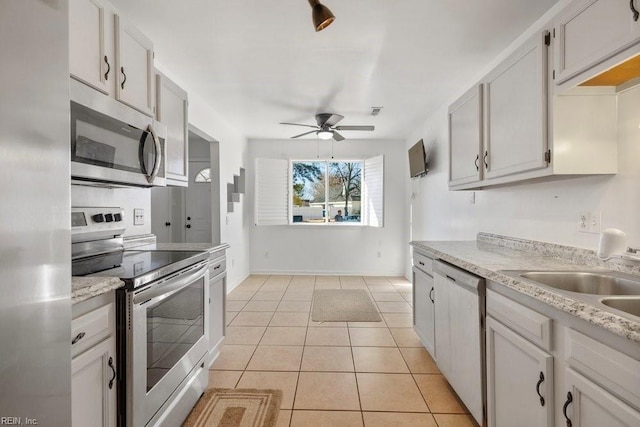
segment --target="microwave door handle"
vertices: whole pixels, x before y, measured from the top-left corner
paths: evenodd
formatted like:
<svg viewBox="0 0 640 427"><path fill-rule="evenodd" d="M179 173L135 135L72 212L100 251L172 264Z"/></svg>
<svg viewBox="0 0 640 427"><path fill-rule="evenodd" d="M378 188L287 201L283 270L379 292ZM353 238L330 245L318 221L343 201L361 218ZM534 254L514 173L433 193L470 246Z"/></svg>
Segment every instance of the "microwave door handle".
<svg viewBox="0 0 640 427"><path fill-rule="evenodd" d="M150 184L152 184L156 177L159 171L162 159L161 146L158 138L152 126L153 125L149 125L147 129L152 138L154 142L155 148L155 155L156 153L155 159L154 166L151 174L147 175L147 179Z"/></svg>

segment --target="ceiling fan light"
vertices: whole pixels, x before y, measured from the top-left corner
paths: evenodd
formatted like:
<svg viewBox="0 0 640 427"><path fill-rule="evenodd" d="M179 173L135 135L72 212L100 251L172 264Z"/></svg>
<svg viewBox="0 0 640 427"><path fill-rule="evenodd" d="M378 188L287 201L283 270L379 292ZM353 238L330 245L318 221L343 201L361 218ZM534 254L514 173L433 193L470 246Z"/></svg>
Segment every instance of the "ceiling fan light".
<svg viewBox="0 0 640 427"><path fill-rule="evenodd" d="M310 0L312 7L312 18L314 26L317 32L322 30L331 24L335 19L335 17L331 11L325 6L321 4L316 0Z"/></svg>
<svg viewBox="0 0 640 427"><path fill-rule="evenodd" d="M317 136L321 139L324 140L328 140L332 138L333 136L333 132L328 130L320 130L317 132Z"/></svg>

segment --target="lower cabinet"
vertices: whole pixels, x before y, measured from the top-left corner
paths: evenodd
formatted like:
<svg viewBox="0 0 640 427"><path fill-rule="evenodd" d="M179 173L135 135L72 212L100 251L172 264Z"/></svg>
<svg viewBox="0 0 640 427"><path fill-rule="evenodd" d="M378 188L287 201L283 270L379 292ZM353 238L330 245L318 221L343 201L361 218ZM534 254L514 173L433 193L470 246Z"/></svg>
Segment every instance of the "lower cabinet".
<svg viewBox="0 0 640 427"><path fill-rule="evenodd" d="M565 387L568 391L562 408L563 414L568 426L575 427L629 427L640 426L640 413L617 398L603 388L592 382L569 367L565 372Z"/></svg>
<svg viewBox="0 0 640 427"><path fill-rule="evenodd" d="M414 316L414 329L425 347L430 354L435 358L435 322L434 289L433 277L417 268L413 268L413 285L414 292L413 296Z"/></svg>
<svg viewBox="0 0 640 427"><path fill-rule="evenodd" d="M71 351L72 355L71 367L72 371L72 426L103 427L115 427L117 423L117 396L116 353L113 292L73 306L74 316L71 327L72 333Z"/></svg>
<svg viewBox="0 0 640 427"><path fill-rule="evenodd" d="M537 347L512 330L488 315L486 322L487 382L487 396L488 426L493 427L507 427L517 425L521 427L540 427L553 425L554 409L553 386L554 382L553 371L553 356Z"/></svg>
<svg viewBox="0 0 640 427"><path fill-rule="evenodd" d="M224 339L226 326L225 317L226 309L225 305L226 293L226 261L224 256L218 258L215 253L209 264L209 275L210 279L209 284L208 327L209 333L209 364L212 364L218 356Z"/></svg>

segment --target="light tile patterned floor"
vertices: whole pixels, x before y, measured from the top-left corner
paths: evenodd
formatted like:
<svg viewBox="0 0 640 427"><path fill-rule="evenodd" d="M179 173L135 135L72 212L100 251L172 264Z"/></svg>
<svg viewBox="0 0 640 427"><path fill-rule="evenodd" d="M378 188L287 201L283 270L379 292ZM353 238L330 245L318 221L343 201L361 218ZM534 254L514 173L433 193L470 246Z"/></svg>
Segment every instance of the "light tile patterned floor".
<svg viewBox="0 0 640 427"><path fill-rule="evenodd" d="M402 277L318 276L284 276L252 275L231 292L227 299L227 337L220 355L210 370L210 387L273 388L284 390L278 427L352 426L357 427L408 426L443 427L473 427L477 425L439 372L435 363L423 347L412 329L411 284ZM314 322L309 318L313 289L337 289L368 289L383 316L383 322Z"/></svg>

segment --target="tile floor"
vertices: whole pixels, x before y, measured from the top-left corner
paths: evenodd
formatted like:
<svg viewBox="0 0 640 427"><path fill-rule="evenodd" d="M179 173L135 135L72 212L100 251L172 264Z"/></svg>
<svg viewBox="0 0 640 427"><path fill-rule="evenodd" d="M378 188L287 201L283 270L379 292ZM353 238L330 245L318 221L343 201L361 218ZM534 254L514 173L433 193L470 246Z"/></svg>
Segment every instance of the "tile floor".
<svg viewBox="0 0 640 427"><path fill-rule="evenodd" d="M389 277L320 276L280 276L252 275L227 296L227 336L220 355L210 369L210 387L273 388L284 390L278 426L384 427L388 426L469 427L478 426L455 395L412 329L411 284L405 278ZM382 316L383 322L336 322L318 323L311 320L310 314L313 289L368 289Z"/></svg>

